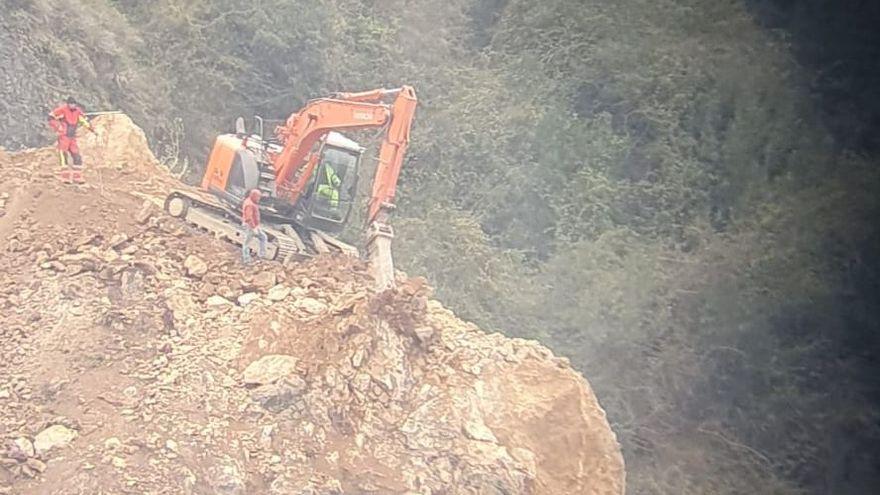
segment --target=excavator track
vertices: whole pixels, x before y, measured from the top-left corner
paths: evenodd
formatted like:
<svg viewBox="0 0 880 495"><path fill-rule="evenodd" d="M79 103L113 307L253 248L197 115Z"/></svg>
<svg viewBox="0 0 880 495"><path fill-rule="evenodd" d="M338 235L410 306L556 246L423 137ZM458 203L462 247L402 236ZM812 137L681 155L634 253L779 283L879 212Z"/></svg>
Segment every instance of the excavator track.
<svg viewBox="0 0 880 495"><path fill-rule="evenodd" d="M277 242L278 250L276 254L276 259L284 262L301 258L307 256L307 250L301 239L294 229L288 225L281 225L279 235L274 236Z"/></svg>
<svg viewBox="0 0 880 495"><path fill-rule="evenodd" d="M212 234L216 237L226 240L240 246L244 241L244 235L238 221L224 205L210 196L199 193L194 194L178 190L168 195L163 208L171 215ZM303 260L315 254L337 251L356 258L359 254L356 248L317 231L307 231L310 245L303 241L302 237L293 226L285 224L263 224L263 228L269 239L266 252L268 259L282 262ZM254 239L251 246L255 251L258 247L258 241Z"/></svg>

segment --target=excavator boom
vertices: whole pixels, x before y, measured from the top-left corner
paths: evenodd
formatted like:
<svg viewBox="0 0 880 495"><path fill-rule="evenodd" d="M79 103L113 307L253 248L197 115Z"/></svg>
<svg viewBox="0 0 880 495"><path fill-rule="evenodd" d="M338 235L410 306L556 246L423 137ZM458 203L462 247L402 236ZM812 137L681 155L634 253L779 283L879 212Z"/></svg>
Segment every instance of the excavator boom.
<svg viewBox="0 0 880 495"><path fill-rule="evenodd" d="M358 93L336 93L333 97L314 100L301 110L288 118L284 126L280 126L275 130L279 140L286 145L274 161L278 194L289 194L289 199L293 204L303 191L315 165L314 161L307 159L314 145L328 132L388 126L379 153L379 163L374 180L368 208L368 222L375 221L384 205L391 205L396 191L396 186L408 144L417 101L414 89L408 85L394 90L381 89ZM392 96L396 97L391 104L383 102Z"/></svg>
<svg viewBox="0 0 880 495"><path fill-rule="evenodd" d="M357 93L338 93L329 98L314 100L287 120L285 125L275 129L279 140L286 144L275 160L277 194L288 194L290 202L295 202L303 191L316 165L316 160L308 159L314 144L330 131L379 127L386 127L385 135L379 151L379 159L368 204L366 249L369 262L380 287L393 286L394 272L390 246L394 231L387 222L394 207L393 201L396 193L396 187L409 141L417 100L414 90L410 85L395 89L380 89ZM393 97L392 103L385 102Z"/></svg>
<svg viewBox="0 0 880 495"><path fill-rule="evenodd" d="M410 138L410 132L417 102L413 87L405 86L399 89L391 91L383 90L384 94L378 95L367 93L361 93L352 95L357 98L364 98L368 97L383 98L390 94L397 94L391 108L392 119L379 153L379 162L372 188L372 193L368 208L368 221L373 222L379 220L379 216L383 209L392 207L396 191L396 187Z"/></svg>

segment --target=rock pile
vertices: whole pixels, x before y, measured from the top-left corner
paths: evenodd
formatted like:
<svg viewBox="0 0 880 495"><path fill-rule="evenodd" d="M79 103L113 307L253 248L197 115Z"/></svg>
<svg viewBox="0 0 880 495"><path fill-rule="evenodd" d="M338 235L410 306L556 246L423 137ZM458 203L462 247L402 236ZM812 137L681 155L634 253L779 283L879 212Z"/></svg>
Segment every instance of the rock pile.
<svg viewBox="0 0 880 495"><path fill-rule="evenodd" d="M288 266L272 263L242 269L233 247L190 230L155 207L156 198L175 182L149 156L142 134L122 115L100 122L123 147L106 146L102 157L91 142L84 145L91 186L58 185L51 175L52 150L34 150L13 154L0 161L0 339L0 417L0 493L437 494L621 494L624 490L623 463L617 442L585 379L537 343L486 333L459 319L431 298L430 288L422 279L405 279L395 290L375 293L365 266L355 259L322 257Z"/></svg>

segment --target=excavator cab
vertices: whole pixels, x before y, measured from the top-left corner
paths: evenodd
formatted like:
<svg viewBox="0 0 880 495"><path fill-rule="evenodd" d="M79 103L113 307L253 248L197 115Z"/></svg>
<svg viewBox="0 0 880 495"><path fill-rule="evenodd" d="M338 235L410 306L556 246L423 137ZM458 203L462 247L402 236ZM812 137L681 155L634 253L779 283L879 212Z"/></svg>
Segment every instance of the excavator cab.
<svg viewBox="0 0 880 495"><path fill-rule="evenodd" d="M342 230L355 203L357 189L358 169L364 148L339 133L331 132L325 139L320 151L320 159L305 190L297 204L297 223L318 230L336 232Z"/></svg>

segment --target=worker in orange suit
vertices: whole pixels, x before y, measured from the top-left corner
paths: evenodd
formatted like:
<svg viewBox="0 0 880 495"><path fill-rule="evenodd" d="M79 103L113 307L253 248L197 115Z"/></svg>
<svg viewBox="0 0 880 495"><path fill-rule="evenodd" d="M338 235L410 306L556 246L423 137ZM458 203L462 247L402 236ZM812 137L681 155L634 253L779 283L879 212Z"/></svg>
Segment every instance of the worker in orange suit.
<svg viewBox="0 0 880 495"><path fill-rule="evenodd" d="M260 258L266 258L266 253L267 235L260 226L260 215L259 204L261 197L261 192L257 189L252 189L243 202L242 207L242 223L244 237L242 245L242 260L245 265L251 263L250 248L250 244L253 238L257 237L259 244L258 254Z"/></svg>
<svg viewBox="0 0 880 495"><path fill-rule="evenodd" d="M61 166L60 177L64 182L84 183L82 172L83 164L77 141L76 134L79 125L83 125L97 135L96 130L85 117L84 113L73 97L68 97L66 102L60 105L49 114L49 125L58 136L57 147L59 154Z"/></svg>

